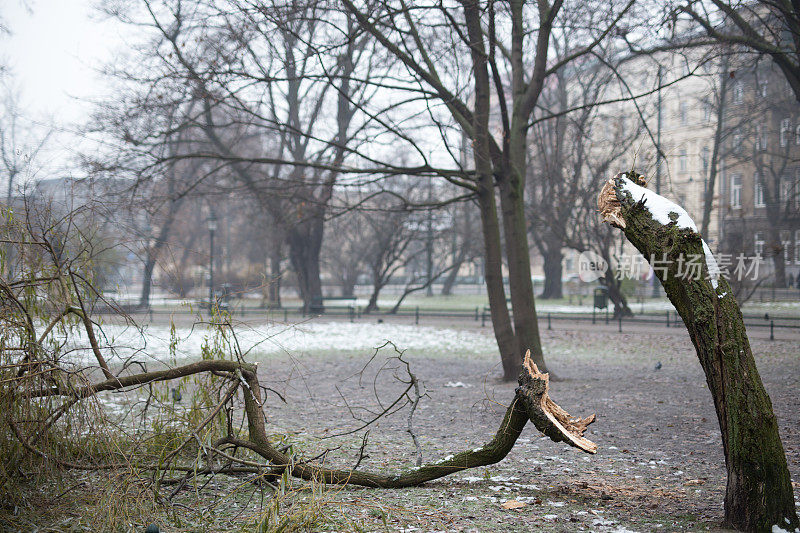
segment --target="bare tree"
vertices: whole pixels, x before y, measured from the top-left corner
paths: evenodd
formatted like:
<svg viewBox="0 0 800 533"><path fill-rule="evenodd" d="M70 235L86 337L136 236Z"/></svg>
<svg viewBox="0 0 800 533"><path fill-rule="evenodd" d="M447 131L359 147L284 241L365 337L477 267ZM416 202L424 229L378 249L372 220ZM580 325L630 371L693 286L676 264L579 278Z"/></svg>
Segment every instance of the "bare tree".
<svg viewBox="0 0 800 533"><path fill-rule="evenodd" d="M14 187L19 185L18 179L34 168L33 163L35 159L50 138L52 131L48 129L40 133L36 127L26 120L20 105L19 92L5 82L2 86L2 110L0 110L0 161L7 180L6 191L6 202L10 203L14 191Z"/></svg>
<svg viewBox="0 0 800 533"><path fill-rule="evenodd" d="M606 126L605 131L597 127L598 118L602 115L601 98L609 92L609 86L614 80L614 72L597 60L563 67L553 75L541 96L534 126L528 177L528 201L530 232L534 242L544 260L544 286L541 299L562 298L562 268L563 252L568 236L584 229L583 222L575 219L579 212L576 206L588 187L587 169L598 156L605 160L619 156L621 150L627 150L633 132L638 132L640 128L624 131L613 121L616 131ZM592 137L599 139L611 133L619 142L607 152L608 145L599 150L588 139ZM564 57L572 51L566 46L564 35L563 40L553 39L556 57Z"/></svg>
<svg viewBox="0 0 800 533"><path fill-rule="evenodd" d="M686 14L703 32L708 39L687 38L681 34L677 39L690 46L703 46L709 42L721 43L744 52L769 57L780 70L794 92L796 99L800 102L800 6L795 2L776 2L765 0L742 2L735 0L713 0L707 1L689 0L670 4L670 14L673 18L681 14Z"/></svg>
<svg viewBox="0 0 800 533"><path fill-rule="evenodd" d="M450 205L447 209L448 230L444 240L449 241L445 246L445 254L450 263L450 271L443 277L441 294L447 296L452 294L463 266L475 260L481 253L480 244L475 238L476 233L480 231L478 224L474 202L467 202Z"/></svg>
<svg viewBox="0 0 800 533"><path fill-rule="evenodd" d="M453 153L457 153L456 134L468 138L472 171L456 173L437 173L476 196L481 216L485 263L485 274L494 331L503 359L503 374L508 381L518 374L522 355L528 348L538 366L544 367L544 358L537 324L530 270L528 227L524 206L526 174L531 120L546 81L563 66L593 53L596 47L608 39L617 23L629 13L633 3L610 3L602 9L575 4L541 1L532 6L516 1L506 5L469 1L451 6L411 6L402 2L378 8L349 0L343 0L344 5L357 19L362 29L372 35L384 51L409 74L401 88L425 99L430 110L429 115ZM553 31L570 32L575 48L560 60L550 61ZM513 322L507 306L502 271L503 258L509 270L509 283ZM452 49L463 50L466 60L461 61L458 54L446 64L435 60L442 52L453 58ZM572 23L577 12L581 12L584 22L579 28ZM405 140L409 137L393 131L398 139ZM430 168L428 161L423 158L422 168ZM397 75L393 72L392 83L397 86Z"/></svg>
<svg viewBox="0 0 800 533"><path fill-rule="evenodd" d="M201 2L143 2L148 19L143 22L156 30L154 48L144 49L142 57L156 74L138 75L135 65L123 73L149 95L156 91L168 101L180 100L189 127L205 136L207 143L177 157L209 160L236 180L241 188L251 194L277 227L275 232L284 236L305 309L321 312L320 253L327 209L343 163L356 136L363 135L352 123L357 103L366 97L365 85L353 83L353 77L369 73L367 39L358 33L352 19L339 11L342 29L320 22L333 12L323 4L305 3L291 5L275 2L252 7L249 2L230 1L212 5ZM164 157L149 151L156 164L166 165L173 156ZM145 138L150 144L170 131L166 128ZM115 11L114 15L136 24L127 13ZM159 54L159 46L169 52Z"/></svg>

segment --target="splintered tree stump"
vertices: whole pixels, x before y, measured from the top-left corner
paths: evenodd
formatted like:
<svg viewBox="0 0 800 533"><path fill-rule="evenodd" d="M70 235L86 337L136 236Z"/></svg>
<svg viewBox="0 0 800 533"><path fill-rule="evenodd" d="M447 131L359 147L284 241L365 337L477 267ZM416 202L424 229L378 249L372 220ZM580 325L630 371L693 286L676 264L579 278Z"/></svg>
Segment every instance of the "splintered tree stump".
<svg viewBox="0 0 800 533"><path fill-rule="evenodd" d="M522 401L530 420L538 430L555 442L564 442L588 453L595 454L597 450L597 445L583 436L588 426L595 421L595 413L585 418L572 417L549 397L549 374L540 372L536 364L532 362L529 350L524 357L523 369L519 377L520 386L516 390L517 397Z"/></svg>
<svg viewBox="0 0 800 533"><path fill-rule="evenodd" d="M685 324L704 372L715 406L721 431L728 475L725 503L725 526L744 531L771 532L774 526L792 532L799 526L786 459L771 403L758 372L738 304L728 283L722 275L711 250L701 237L694 222L682 207L646 188L645 180L637 173L620 173L605 183L598 197L598 207L603 220L622 230L627 238L647 260L657 259L654 270L670 300ZM695 258L701 268L690 275L680 266Z"/></svg>

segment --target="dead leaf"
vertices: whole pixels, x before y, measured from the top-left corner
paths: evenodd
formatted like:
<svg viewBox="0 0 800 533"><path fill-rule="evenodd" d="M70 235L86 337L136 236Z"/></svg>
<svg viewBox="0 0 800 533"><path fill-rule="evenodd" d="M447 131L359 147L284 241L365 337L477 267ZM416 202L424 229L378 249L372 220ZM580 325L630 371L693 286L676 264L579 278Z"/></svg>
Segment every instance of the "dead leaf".
<svg viewBox="0 0 800 533"><path fill-rule="evenodd" d="M705 483L705 481L701 479L689 479L691 480L687 480L684 484L684 486L687 486L700 485Z"/></svg>
<svg viewBox="0 0 800 533"><path fill-rule="evenodd" d="M502 506L501 507L508 510L513 509L518 509L523 507L527 505L526 504L522 502L515 500L509 500L500 505Z"/></svg>

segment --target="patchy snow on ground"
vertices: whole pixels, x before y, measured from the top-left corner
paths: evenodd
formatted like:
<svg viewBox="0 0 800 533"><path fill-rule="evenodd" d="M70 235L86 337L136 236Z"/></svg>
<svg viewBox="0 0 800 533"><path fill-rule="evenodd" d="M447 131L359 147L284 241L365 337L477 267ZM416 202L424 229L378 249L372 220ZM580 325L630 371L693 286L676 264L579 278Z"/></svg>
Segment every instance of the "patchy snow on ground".
<svg viewBox="0 0 800 533"><path fill-rule="evenodd" d="M546 318L546 313L590 314L594 311L591 305L580 306L574 305L548 304L546 301L539 300L536 304L537 313L540 319ZM636 311L643 310L646 312L651 311L673 311L674 307L668 300L664 299L665 300L651 301L641 304L631 300L628 303L630 307Z"/></svg>
<svg viewBox="0 0 800 533"><path fill-rule="evenodd" d="M400 350L435 352L446 352L457 354L493 353L498 350L493 336L481 332L411 325L329 322L314 322L296 325L266 324L255 326L239 325L236 329L236 338L242 351L260 356L278 354L295 354L336 350L359 351L369 351L391 340ZM128 326L105 325L99 339L105 354L110 361L127 358L133 355L142 360L168 361L170 357L171 332L168 326L148 326L140 329ZM176 328L174 350L176 360L199 358L204 344L212 344L214 334L202 325L194 328ZM71 342L71 346L80 356L80 361L88 361L92 359L86 336L82 334Z"/></svg>

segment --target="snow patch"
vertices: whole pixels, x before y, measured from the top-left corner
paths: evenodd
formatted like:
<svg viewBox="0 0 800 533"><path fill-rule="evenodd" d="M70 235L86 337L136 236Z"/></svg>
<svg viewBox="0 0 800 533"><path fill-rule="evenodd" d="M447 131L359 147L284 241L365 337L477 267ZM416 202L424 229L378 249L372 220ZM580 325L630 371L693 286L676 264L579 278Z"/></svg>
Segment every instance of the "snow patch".
<svg viewBox="0 0 800 533"><path fill-rule="evenodd" d="M664 225L670 224L674 220L669 216L674 213L678 217L674 222L678 228L687 229L698 232L697 226L691 217L681 206L646 188L636 184L628 178L622 178L621 188L629 192L635 201L644 201L644 206L651 214L653 219ZM703 239L702 243L705 259L711 283L714 289L718 289L718 282L721 271L708 244Z"/></svg>
<svg viewBox="0 0 800 533"><path fill-rule="evenodd" d="M444 386L444 387L451 388L470 388L474 385L468 384L466 384L460 381L456 382L448 381Z"/></svg>
<svg viewBox="0 0 800 533"><path fill-rule="evenodd" d="M693 220L685 210L677 204L650 190L636 184L628 178L622 178L622 189L628 191L634 200L638 201L645 200L645 207L651 214L655 220L665 225L670 224L672 221L669 214L674 213L678 215L676 222L677 227L692 230L697 232L697 227Z"/></svg>
<svg viewBox="0 0 800 533"><path fill-rule="evenodd" d="M513 476L492 476L490 479L495 482L507 482L517 480L520 478Z"/></svg>
<svg viewBox="0 0 800 533"><path fill-rule="evenodd" d="M714 289L718 289L718 280L720 276L720 269L707 243L703 239L702 243L705 256L705 259L708 271L710 277L710 281Z"/></svg>
<svg viewBox="0 0 800 533"><path fill-rule="evenodd" d="M315 322L292 326L270 323L250 327L244 326L237 330L237 339L243 350L262 355L295 354L320 351L341 350L345 347L350 352L371 350L389 340L402 349L425 351L437 350L453 353L496 353L497 345L493 337L482 333L454 329L384 323L380 324L329 322ZM108 324L102 327L103 335L98 335L102 351L108 361L123 360L135 354L139 360L154 360L167 362L169 358L171 338L170 327L149 325L141 330L132 327ZM177 361L199 357L204 343L213 341L213 333L202 328L175 328L177 343L175 354ZM73 349L80 358L80 362L94 361L85 332L71 335L67 349Z"/></svg>

